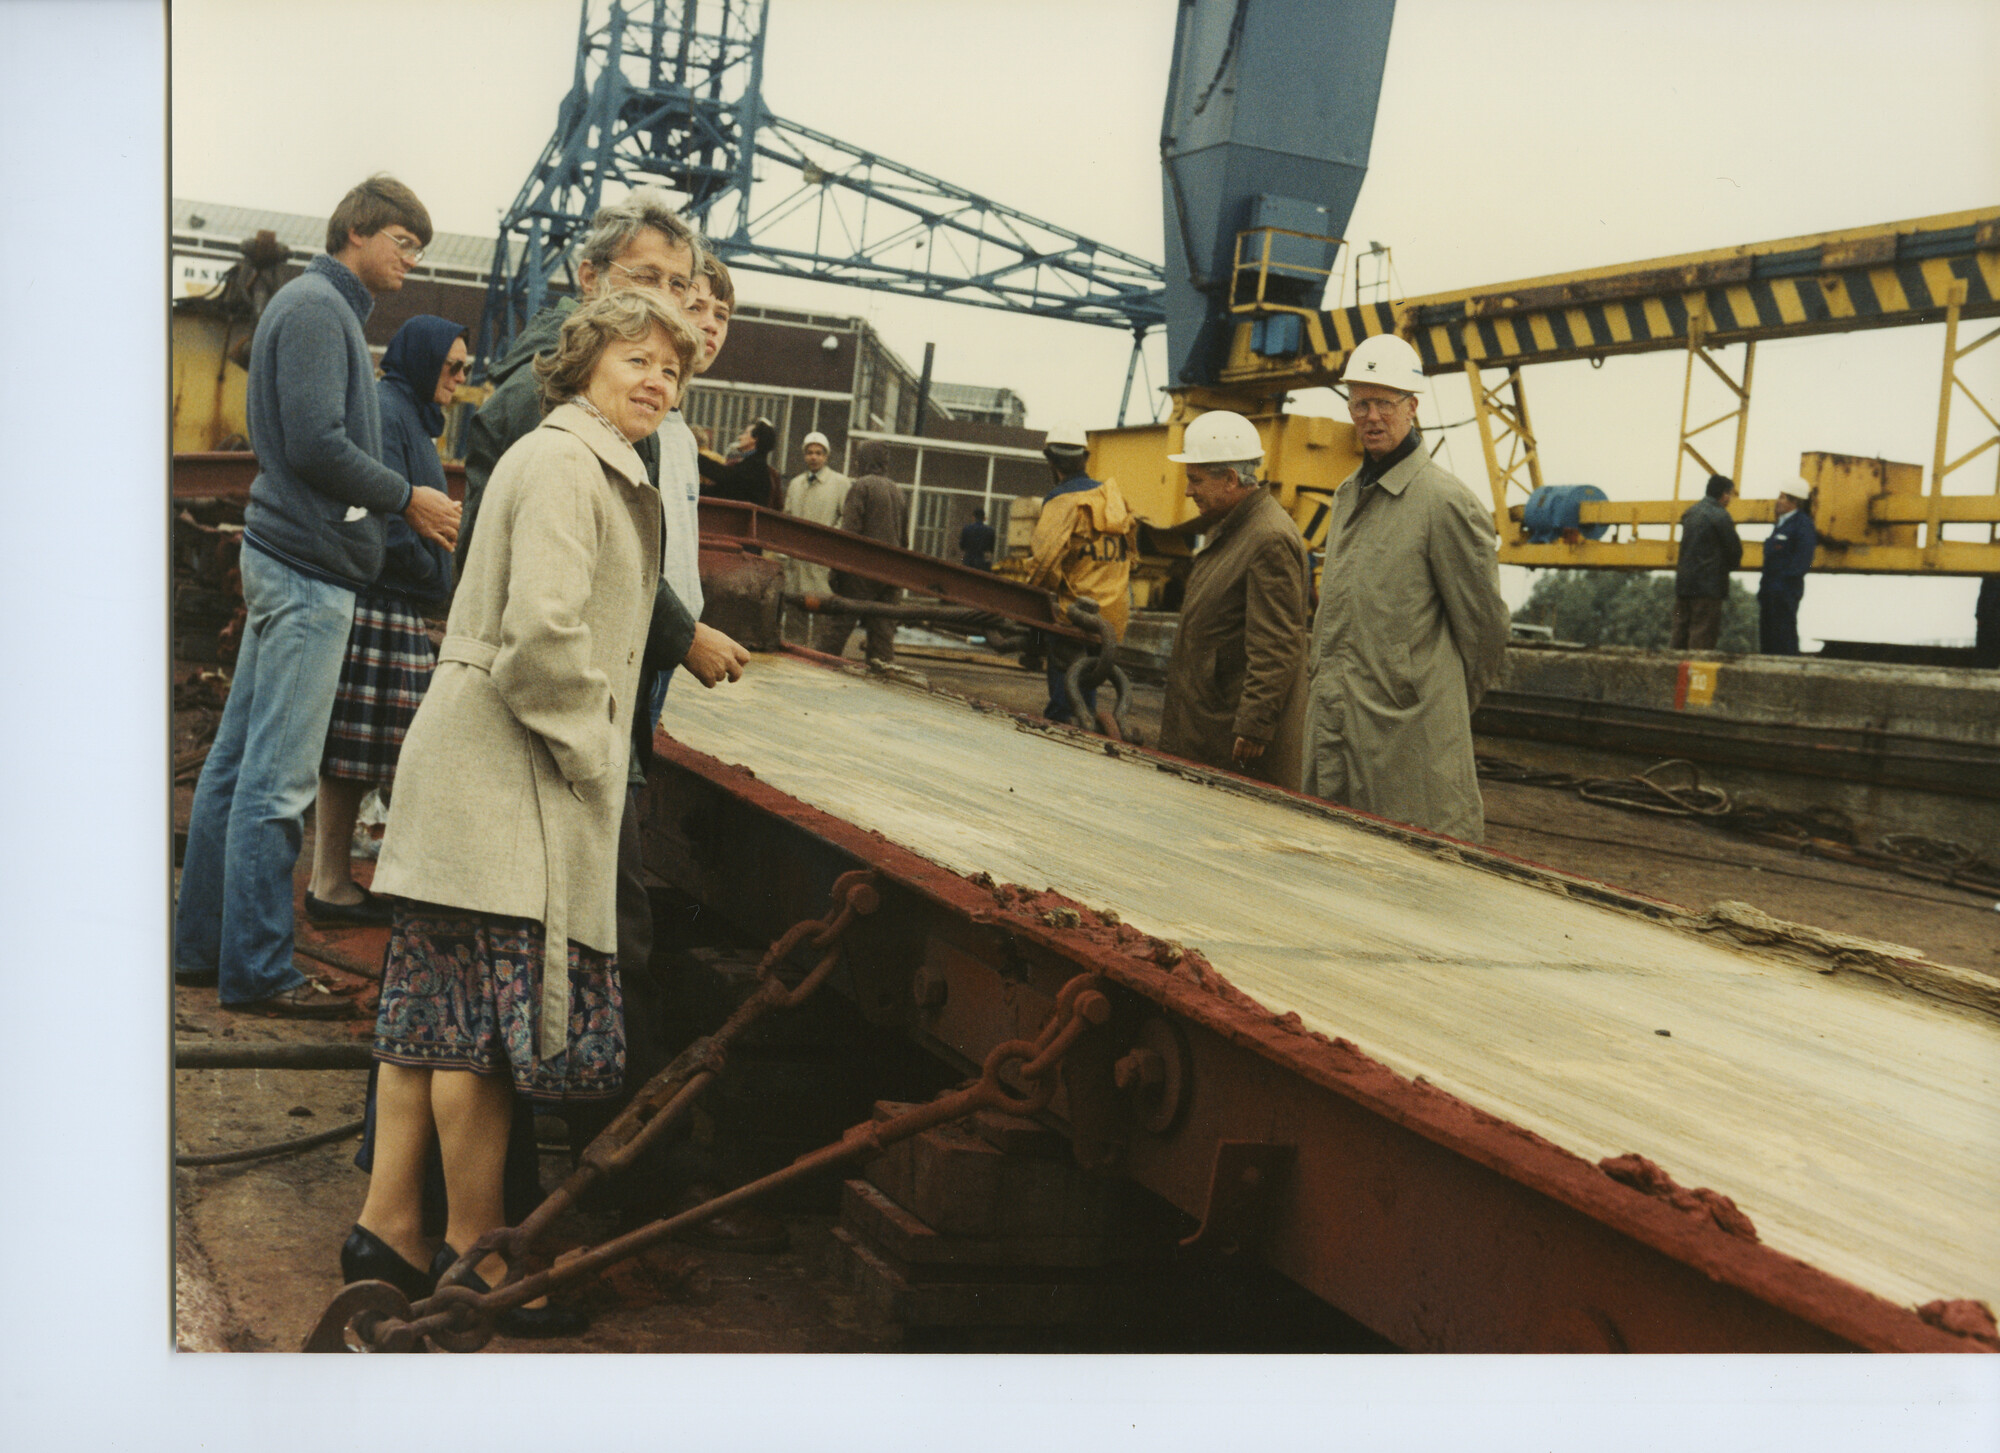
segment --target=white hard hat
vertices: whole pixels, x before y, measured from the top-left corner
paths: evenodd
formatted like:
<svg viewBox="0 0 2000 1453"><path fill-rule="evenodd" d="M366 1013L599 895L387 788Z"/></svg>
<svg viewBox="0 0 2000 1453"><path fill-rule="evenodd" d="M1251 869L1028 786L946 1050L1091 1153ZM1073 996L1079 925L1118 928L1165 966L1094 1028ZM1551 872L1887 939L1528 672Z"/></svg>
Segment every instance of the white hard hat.
<svg viewBox="0 0 2000 1453"><path fill-rule="evenodd" d="M1202 465L1262 460L1264 453L1262 442L1254 425L1244 416L1228 410L1213 410L1203 414L1188 425L1184 433L1183 452L1168 456L1171 462Z"/></svg>
<svg viewBox="0 0 2000 1453"><path fill-rule="evenodd" d="M826 435L818 431L812 431L807 434L802 441L801 448L808 447L816 444L830 451L830 443Z"/></svg>
<svg viewBox="0 0 2000 1453"><path fill-rule="evenodd" d="M1421 359L1416 349L1399 335L1385 333L1371 336L1360 342L1347 357L1341 381L1346 384L1371 384L1411 393L1421 392L1426 386Z"/></svg>
<svg viewBox="0 0 2000 1453"><path fill-rule="evenodd" d="M1802 476L1788 480L1777 485L1777 494L1789 496L1803 503L1811 499L1814 486Z"/></svg>
<svg viewBox="0 0 2000 1453"><path fill-rule="evenodd" d="M1073 420L1066 419L1058 422L1049 430L1043 448L1088 449L1089 443L1085 430L1081 424Z"/></svg>

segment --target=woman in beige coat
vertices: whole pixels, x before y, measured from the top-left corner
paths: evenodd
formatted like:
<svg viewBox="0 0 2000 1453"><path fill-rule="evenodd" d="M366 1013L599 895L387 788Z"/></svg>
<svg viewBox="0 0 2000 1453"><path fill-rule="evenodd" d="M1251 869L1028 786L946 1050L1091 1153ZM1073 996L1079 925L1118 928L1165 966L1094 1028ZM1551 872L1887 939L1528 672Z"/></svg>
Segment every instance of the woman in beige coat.
<svg viewBox="0 0 2000 1453"><path fill-rule="evenodd" d="M373 887L395 901L374 1047L381 1068L370 1191L341 1258L347 1279L386 1279L416 1297L482 1235L502 1225L501 1171L515 1093L543 1103L610 1097L623 1079L624 1034L615 960L615 871L631 723L661 557L662 504L635 449L675 407L698 346L695 332L661 294L635 290L608 294L579 307L563 325L557 349L535 361L548 416L495 467L447 626L435 678L402 747L397 794ZM420 1205L424 1156L434 1127L440 1142L449 1208L444 1245L426 1276ZM575 1315L544 1307L505 1313L500 1329L513 1335L552 1335L581 1329ZM458 1282L498 1277L505 1263L490 1254Z"/></svg>

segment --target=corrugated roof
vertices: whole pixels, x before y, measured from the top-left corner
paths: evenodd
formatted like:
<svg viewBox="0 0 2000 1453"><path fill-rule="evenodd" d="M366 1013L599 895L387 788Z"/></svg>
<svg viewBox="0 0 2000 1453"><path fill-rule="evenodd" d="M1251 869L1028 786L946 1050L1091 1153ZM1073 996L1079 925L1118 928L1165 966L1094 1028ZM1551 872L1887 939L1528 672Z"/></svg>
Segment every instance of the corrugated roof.
<svg viewBox="0 0 2000 1453"><path fill-rule="evenodd" d="M175 238L194 237L228 248L259 231L269 230L284 244L308 256L324 250L327 218L176 198L171 201L171 231ZM490 269L495 239L464 234L437 232L426 252L422 268L447 268L484 274ZM518 253L517 241L510 250Z"/></svg>

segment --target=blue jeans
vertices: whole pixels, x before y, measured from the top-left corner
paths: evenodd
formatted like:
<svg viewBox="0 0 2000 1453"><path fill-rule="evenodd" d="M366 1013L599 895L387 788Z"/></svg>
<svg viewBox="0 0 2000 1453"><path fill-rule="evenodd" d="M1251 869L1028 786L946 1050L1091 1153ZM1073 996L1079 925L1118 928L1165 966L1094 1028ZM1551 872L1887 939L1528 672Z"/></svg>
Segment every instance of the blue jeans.
<svg viewBox="0 0 2000 1453"><path fill-rule="evenodd" d="M248 619L227 702L194 796L175 920L174 959L176 970L218 973L221 1003L240 1005L271 997L305 981L294 964L293 873L301 847L303 815L316 793L318 771L354 610L355 592L308 577L246 545L239 559Z"/></svg>

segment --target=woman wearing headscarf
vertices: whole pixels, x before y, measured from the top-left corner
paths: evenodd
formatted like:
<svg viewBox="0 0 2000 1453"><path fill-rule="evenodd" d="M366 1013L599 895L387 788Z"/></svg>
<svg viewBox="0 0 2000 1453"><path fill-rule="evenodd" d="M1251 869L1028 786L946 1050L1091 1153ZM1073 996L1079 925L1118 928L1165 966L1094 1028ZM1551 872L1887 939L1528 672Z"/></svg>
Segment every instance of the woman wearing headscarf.
<svg viewBox="0 0 2000 1453"><path fill-rule="evenodd" d="M432 678L437 659L422 614L443 611L452 592L452 552L419 536L399 517L389 517L383 570L373 587L359 594L323 755L316 808L313 871L305 899L306 917L318 924L388 924L389 908L352 880L351 845L359 807L368 787L392 782L402 740ZM444 411L469 369L466 328L443 317L417 314L399 328L384 354L378 387L385 464L416 486L446 491L446 480L435 442L444 429Z"/></svg>
<svg viewBox="0 0 2000 1453"><path fill-rule="evenodd" d="M477 1243L503 1224L502 1166L517 1095L551 1108L617 1094L626 1063L622 1000L616 964L616 872L632 727L642 669L660 669L647 647L662 553L662 501L633 445L654 433L676 404L700 343L692 327L660 293L628 289L591 298L563 322L557 347L534 362L547 417L506 452L493 472L443 641L436 681L412 724L375 885L395 902L373 1049L380 1073L373 1168L367 1196L340 1260L347 1280L384 1279L416 1298L439 1276L480 1290L507 1268ZM423 1159L433 1129L440 1140L449 1211L445 1244L429 1259L421 1227ZM523 1307L502 1314L496 1325L506 1335L551 1336L581 1330L582 1318L566 1309Z"/></svg>

